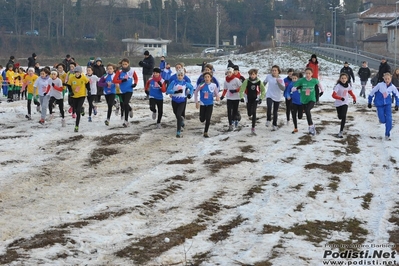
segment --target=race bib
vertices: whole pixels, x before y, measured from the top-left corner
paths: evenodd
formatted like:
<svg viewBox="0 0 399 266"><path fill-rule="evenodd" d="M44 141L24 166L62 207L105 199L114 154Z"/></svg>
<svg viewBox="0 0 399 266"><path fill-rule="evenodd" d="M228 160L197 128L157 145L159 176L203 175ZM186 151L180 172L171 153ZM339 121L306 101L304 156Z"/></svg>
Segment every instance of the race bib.
<svg viewBox="0 0 399 266"><path fill-rule="evenodd" d="M308 96L309 96L311 91L308 87L305 91L305 95Z"/></svg>
<svg viewBox="0 0 399 266"><path fill-rule="evenodd" d="M206 92L204 94L204 99L208 99L209 98L209 94L210 93Z"/></svg>

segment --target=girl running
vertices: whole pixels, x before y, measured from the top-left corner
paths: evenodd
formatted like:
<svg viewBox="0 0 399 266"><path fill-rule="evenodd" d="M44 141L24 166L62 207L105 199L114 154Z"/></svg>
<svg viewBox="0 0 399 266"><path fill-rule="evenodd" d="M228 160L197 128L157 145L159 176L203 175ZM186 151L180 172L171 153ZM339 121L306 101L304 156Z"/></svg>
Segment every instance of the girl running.
<svg viewBox="0 0 399 266"><path fill-rule="evenodd" d="M149 103L150 109L152 112L152 119L154 120L156 119L157 111L158 109L157 125L157 129L161 128L161 121L163 113L163 93L166 92L165 80L161 77L161 69L159 68L154 68L153 70L153 74L152 78L149 79L145 85L145 91L148 91L149 99Z"/></svg>
<svg viewBox="0 0 399 266"><path fill-rule="evenodd" d="M238 114L238 109L240 98L239 92L242 84L241 80L234 75L234 69L230 67L227 70L225 79L224 84L224 89L222 95L220 98L222 101L227 94L227 111L229 126L229 131L231 131L238 126L238 120L236 119Z"/></svg>
<svg viewBox="0 0 399 266"><path fill-rule="evenodd" d="M107 118L105 121L105 126L109 126L110 119L112 112L112 108L114 104L116 92L115 84L113 83L113 79L115 75L114 73L115 69L115 65L109 63L106 68L106 74L100 78L98 85L103 88L103 93L104 93L108 108L107 113Z"/></svg>

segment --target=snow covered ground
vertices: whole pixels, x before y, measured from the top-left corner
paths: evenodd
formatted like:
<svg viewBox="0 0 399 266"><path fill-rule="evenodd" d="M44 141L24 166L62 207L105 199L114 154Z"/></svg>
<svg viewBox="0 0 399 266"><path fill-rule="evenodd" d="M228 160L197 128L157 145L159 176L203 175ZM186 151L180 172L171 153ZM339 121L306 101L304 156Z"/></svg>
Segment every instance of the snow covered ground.
<svg viewBox="0 0 399 266"><path fill-rule="evenodd" d="M162 128L157 130L142 89L135 92L132 103L135 112L129 128L122 128L122 120L113 114L109 128L105 126L106 106L104 102L98 105L99 112L91 124L83 116L78 134L73 132L74 120L67 115L67 127L62 128L59 116L42 126L38 122L40 115L34 112L32 121L25 121L26 102L0 103L0 265L293 265L323 265L325 250L342 251L348 250L393 252L397 239L399 222L397 209L399 137L399 126L392 129L392 141L383 141L384 127L378 123L374 108L367 109L366 99L359 99L357 104L349 106L347 126L343 140L337 138L339 124L331 96L341 65L320 59L321 79L325 92L321 99L322 105L316 106L312 112L318 134L313 137L307 136L306 118L299 121L299 133L291 134L293 127L285 123L285 109L282 103L279 113L279 130L274 132L265 127L266 114L264 102L258 109L257 136L250 136L250 123L242 106L241 131L228 132L225 100L215 106L208 140L202 137L203 128L193 101L187 105L186 128L181 139L175 138L175 119L171 109L169 97L165 98ZM246 77L249 68L259 68L262 81L273 65L277 64L285 71L291 67L302 71L311 55L295 51L276 49L222 58L214 64L218 81L223 82L227 59L231 59ZM188 74L194 82L199 75L200 66L187 66ZM391 257L378 259L380 263L395 260ZM357 79L354 94L359 95L360 87ZM334 261L357 262L361 260L334 259ZM362 245L355 248L343 248L348 244ZM366 264L377 258L364 258ZM394 112L394 120L398 120L398 114Z"/></svg>

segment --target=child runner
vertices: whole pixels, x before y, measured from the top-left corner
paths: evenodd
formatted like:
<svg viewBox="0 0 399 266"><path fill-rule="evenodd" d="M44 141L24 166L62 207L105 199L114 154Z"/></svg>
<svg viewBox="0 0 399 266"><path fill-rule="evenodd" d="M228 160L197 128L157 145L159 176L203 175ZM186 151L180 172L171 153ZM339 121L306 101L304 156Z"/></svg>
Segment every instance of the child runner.
<svg viewBox="0 0 399 266"><path fill-rule="evenodd" d="M286 90L290 92L290 96L287 95L286 98L290 98L291 103L291 107L290 107L292 115L293 125L294 123L294 129L292 132L293 134L298 132L297 119L302 119L303 115L303 108L302 104L300 100L300 95L299 91L291 92L291 90L296 81L303 76L299 73L293 73L291 76L292 81L288 85L286 89Z"/></svg>
<svg viewBox="0 0 399 266"><path fill-rule="evenodd" d="M391 98L391 94L394 94L396 101L395 111L398 111L399 102L398 95L398 91L396 87L392 83L392 75L388 72L383 74L384 81L377 84L371 91L368 98L368 108L371 108L373 106L371 104L374 97L374 104L377 109L377 113L380 123L385 123L385 140L390 140L390 132L392 128L392 113L391 106L392 102Z"/></svg>
<svg viewBox="0 0 399 266"><path fill-rule="evenodd" d="M68 89L71 95L73 105L73 109L76 113L76 119L75 123L74 132L78 132L79 130L79 126L81 114L81 110L85 99L87 95L85 91L90 91L90 86L89 79L84 75L82 75L82 67L80 66L76 66L73 71L74 71L74 75L73 76L69 76L69 79L67 85L68 85Z"/></svg>
<svg viewBox="0 0 399 266"><path fill-rule="evenodd" d="M187 98L190 99L192 95L193 91L193 87L190 82L185 81L185 73L183 69L179 69L176 74L177 78L172 81L169 85L166 92L172 97L172 108L177 120L177 128L176 137L179 138L181 137L181 132L183 128L183 114L186 104Z"/></svg>
<svg viewBox="0 0 399 266"><path fill-rule="evenodd" d="M177 72L180 70L182 70L185 75L184 74L184 79L187 83L191 83L191 82L190 78L186 75L186 72L184 67L184 63L176 63L175 66L176 73L169 78L169 80L168 84L171 84L172 81L177 80ZM181 126L183 129L185 125L184 121L185 117L185 113L187 101L187 99L185 96L185 102L183 110L181 116L182 117L181 124L182 124Z"/></svg>
<svg viewBox="0 0 399 266"><path fill-rule="evenodd" d="M220 100L218 95L219 91L218 86L211 81L213 77L212 72L204 72L202 75L204 82L198 85L194 92L194 99L196 104L196 108L200 110L200 121L203 122L205 121L205 126L203 135L205 138L209 138L208 132L211 118L213 110L214 97L216 98L216 102ZM198 100L198 94L201 95Z"/></svg>
<svg viewBox="0 0 399 266"><path fill-rule="evenodd" d="M227 74L225 78L224 85L224 89L221 97L220 98L222 101L227 94L227 110L229 126L229 131L231 131L238 126L238 120L235 119L237 119L238 109L240 98L239 92L242 84L241 80L235 76L234 75L234 69L230 67L227 70Z"/></svg>
<svg viewBox="0 0 399 266"><path fill-rule="evenodd" d="M74 104L73 103L74 98L72 96L68 86L68 102L69 106L68 113L72 113L72 118L76 118L76 110L73 109ZM74 62L70 62L69 65L70 69L67 73L65 79L65 84L68 84L68 82L70 78L75 76L74 73L74 68L76 67L76 63Z"/></svg>
<svg viewBox="0 0 399 266"><path fill-rule="evenodd" d="M64 108L63 93L64 89L63 88L63 84L60 78L58 78L58 73L56 70L52 70L50 76L49 82L48 82L50 87L49 96L50 98L49 103L49 107L50 117L52 120L54 116L53 113L53 105L54 103L58 104L62 120L61 121L62 127L66 126L64 114Z"/></svg>
<svg viewBox="0 0 399 266"><path fill-rule="evenodd" d="M281 70L279 66L273 64L271 71L272 73L267 75L263 83L265 87L269 83L266 94L267 108L267 114L266 127L269 126L272 119L272 107L273 109L273 116L272 131L278 130L277 122L278 116L278 112L279 104L281 100L282 93L285 89L284 82L280 76Z"/></svg>
<svg viewBox="0 0 399 266"><path fill-rule="evenodd" d="M112 108L114 104L116 92L115 84L112 82L115 75L114 73L115 69L115 65L109 63L106 68L106 74L102 77L100 79L98 85L102 87L103 87L103 93L104 93L108 108L107 113L107 118L105 121L105 126L109 126L110 119L112 112Z"/></svg>
<svg viewBox="0 0 399 266"><path fill-rule="evenodd" d="M95 115L97 115L97 106L94 106L93 103L94 100L97 96L97 83L100 79L100 78L93 74L93 68L90 66L88 66L86 72L87 73L86 75L89 80L90 86L90 94L88 91L87 97L89 105L89 113L88 122L92 122L92 118L91 117L92 113Z"/></svg>
<svg viewBox="0 0 399 266"><path fill-rule="evenodd" d="M37 105L37 111L39 111L40 105L40 104L37 99L37 95L34 95L34 86L33 86L38 77L35 73L35 69L31 67L28 69L28 73L24 76L23 81L23 90L27 91L27 109L28 113L25 117L29 120L31 120L31 107L32 99L34 100L34 104Z"/></svg>
<svg viewBox="0 0 399 266"><path fill-rule="evenodd" d="M252 117L252 123L251 134L256 135L255 131L256 119L256 113L257 105L260 104L262 100L265 96L265 88L263 83L258 77L258 69L251 69L248 71L249 77L246 81L245 79L240 88L240 96L241 102L245 102L244 99L244 93L246 94L247 102L247 113L250 119Z"/></svg>
<svg viewBox="0 0 399 266"><path fill-rule="evenodd" d="M34 94L35 94L39 95L41 110L41 118L39 122L40 124L44 124L45 122L46 114L49 100L49 96L47 95L49 91L48 83L49 79L50 70L46 68L42 68L40 72L40 77L35 81L34 86L33 84L35 90Z"/></svg>
<svg viewBox="0 0 399 266"><path fill-rule="evenodd" d="M7 97L7 102L11 102L15 101L13 99L15 79L15 75L14 68L13 64L8 64L6 74L6 78L8 86Z"/></svg>
<svg viewBox="0 0 399 266"><path fill-rule="evenodd" d="M133 116L133 111L129 103L133 93L133 89L137 86L138 81L138 77L135 71L130 67L130 63L129 59L125 58L121 60L121 69L117 71L113 79L113 83L119 84L122 95L122 99L124 112L125 120L123 124L124 128L129 126L128 120L129 112L131 119Z"/></svg>
<svg viewBox="0 0 399 266"><path fill-rule="evenodd" d="M170 68L170 64L168 63L166 63L166 65L164 69L161 69L162 72L161 73L162 78L165 80L166 86L169 84L169 80L172 74L172 72Z"/></svg>
<svg viewBox="0 0 399 266"><path fill-rule="evenodd" d="M348 95L349 93L352 97L354 105L356 102L356 97L352 90L352 87L347 74L345 73L341 73L339 77L339 79L333 90L332 96L335 100L335 104L338 116L338 117L341 121L340 130L338 134L338 138L343 138L343 131L346 121L346 115L347 113L349 100L348 99Z"/></svg>
<svg viewBox="0 0 399 266"><path fill-rule="evenodd" d="M163 93L166 92L166 88L164 79L161 76L161 69L159 68L154 68L153 70L153 74L152 78L149 79L145 85L145 90L150 92L149 93L149 105L150 109L152 112L152 119L155 120L156 118L157 111L158 109L157 128L161 128L161 121L163 113Z"/></svg>
<svg viewBox="0 0 399 266"><path fill-rule="evenodd" d="M316 130L312 120L311 114L311 110L314 106L316 102L316 88L315 90L316 85L320 92L319 95L321 96L323 92L322 88L318 80L314 78L312 78L313 72L312 68L305 68L305 77L300 79L295 83L293 89L292 87L292 92L296 92L298 87L302 87L299 89L301 102L305 111L309 128L308 127L309 134L314 135L316 134Z"/></svg>
<svg viewBox="0 0 399 266"><path fill-rule="evenodd" d="M363 61L361 66L358 71L358 76L360 77L361 85L361 91L359 96L365 98L366 98L366 90L365 88L369 78L371 77L371 72L368 66L367 65L367 61Z"/></svg>
<svg viewBox="0 0 399 266"><path fill-rule="evenodd" d="M289 84L293 83L292 82L292 75L294 72L295 71L291 68L289 68L287 72L288 76L285 78L284 79L285 90L284 91L284 95L286 107L286 111L287 125L289 125L291 109L291 105L292 101L291 96L291 89L292 88L288 89Z"/></svg>

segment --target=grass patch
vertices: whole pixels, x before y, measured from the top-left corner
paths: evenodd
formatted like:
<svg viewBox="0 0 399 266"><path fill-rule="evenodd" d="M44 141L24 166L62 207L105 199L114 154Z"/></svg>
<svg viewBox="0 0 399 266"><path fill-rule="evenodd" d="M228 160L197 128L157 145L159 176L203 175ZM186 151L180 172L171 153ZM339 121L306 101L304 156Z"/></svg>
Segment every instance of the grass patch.
<svg viewBox="0 0 399 266"><path fill-rule="evenodd" d="M85 137L82 135L76 135L67 139L63 139L56 141L56 146L70 144L72 143L70 142L74 142L82 140Z"/></svg>
<svg viewBox="0 0 399 266"><path fill-rule="evenodd" d="M233 165L239 164L243 162L249 162L251 163L258 162L258 160L256 160L244 157L245 156L235 156L237 157L229 158L222 160L208 159L203 162L205 163L212 173L217 173L222 169L227 168Z"/></svg>
<svg viewBox="0 0 399 266"><path fill-rule="evenodd" d="M163 200L163 201L172 194L174 194L177 190L181 190L183 188L179 185L177 184L172 184L167 187L167 188L160 190L156 192L150 196L150 200L143 202L143 205L152 206L161 200Z"/></svg>
<svg viewBox="0 0 399 266"><path fill-rule="evenodd" d="M300 190L304 185L303 184L299 184L290 188L293 188L291 189Z"/></svg>
<svg viewBox="0 0 399 266"><path fill-rule="evenodd" d="M313 191L309 191L307 196L312 198L315 199L317 194L319 191L323 191L325 189L319 184L318 184L313 187Z"/></svg>
<svg viewBox="0 0 399 266"><path fill-rule="evenodd" d="M134 263L134 265L144 265L153 258L160 256L163 253L176 246L182 245L186 240L192 238L202 231L206 230L206 226L196 223L191 223L179 227L171 231L156 235L152 236L145 237L136 241L133 240L131 244L115 253L115 255L121 258L126 258L132 260ZM169 242L164 241L165 238L169 238Z"/></svg>
<svg viewBox="0 0 399 266"><path fill-rule="evenodd" d="M277 232L283 231L285 229L279 226L265 225L263 227L262 234L271 234Z"/></svg>
<svg viewBox="0 0 399 266"><path fill-rule="evenodd" d="M206 221L208 220L216 214L220 212L221 208L221 204L219 203L219 199L224 195L227 193L223 191L218 191L213 197L197 206L195 209L200 210L200 214L198 215L199 221L200 222Z"/></svg>
<svg viewBox="0 0 399 266"><path fill-rule="evenodd" d="M217 150L215 151L210 153L211 156L214 156L222 154L222 151L221 150Z"/></svg>
<svg viewBox="0 0 399 266"><path fill-rule="evenodd" d="M346 144L345 151L346 149L346 154L356 154L360 153L360 149L358 145L360 136L357 133L356 135L348 134L347 137L339 140L335 140L335 142L340 143L344 145Z"/></svg>
<svg viewBox="0 0 399 266"><path fill-rule="evenodd" d="M103 147L99 148L97 148L92 151L89 158L89 166L94 166L100 163L107 158L113 155L115 155L119 153L119 150L115 148Z"/></svg>
<svg viewBox="0 0 399 266"><path fill-rule="evenodd" d="M193 164L194 162L193 158L196 158L194 157L186 157L188 158L184 158L179 160L170 161L165 164Z"/></svg>
<svg viewBox="0 0 399 266"><path fill-rule="evenodd" d="M338 176L334 176L330 178L329 177L330 182L327 187L329 187L332 191L336 191L339 185L340 179Z"/></svg>
<svg viewBox="0 0 399 266"><path fill-rule="evenodd" d="M199 265L203 262L205 262L211 257L211 253L212 252L208 251L203 253L198 253L192 256L192 263L189 265Z"/></svg>
<svg viewBox="0 0 399 266"><path fill-rule="evenodd" d="M308 221L303 224L297 224L290 228L284 229L284 233L292 232L296 235L305 237L305 240L318 244L326 240L330 236L333 231L340 232L345 232L350 234L349 239L335 240L327 243L334 244L348 242L352 244L363 244L369 231L361 227L361 222L356 219L351 219L338 222L326 221Z"/></svg>
<svg viewBox="0 0 399 266"><path fill-rule="evenodd" d="M295 157L288 157L284 159L281 160L286 163L290 163L296 159Z"/></svg>
<svg viewBox="0 0 399 266"><path fill-rule="evenodd" d="M399 243L399 202L396 202L396 205L394 210L391 215L391 216L388 221L396 226L396 228L395 229L388 232L389 234L389 243L393 243L397 245L393 248L398 254L399 250L399 245L396 243Z"/></svg>
<svg viewBox="0 0 399 266"><path fill-rule="evenodd" d="M98 144L102 146L107 146L117 144L129 144L138 140L140 137L139 135L129 134L109 134L111 135L107 135L99 137L98 138Z"/></svg>
<svg viewBox="0 0 399 266"><path fill-rule="evenodd" d="M244 219L240 216L238 216L227 224L226 225L222 225L218 227L217 232L213 233L209 238L209 240L215 243L222 241L228 238L229 237L232 230L233 229L237 227L241 224L246 220L248 220L249 219Z"/></svg>
<svg viewBox="0 0 399 266"><path fill-rule="evenodd" d="M298 204L294 210L296 212L301 212L303 210L304 206L304 205L305 204L301 203L299 204Z"/></svg>
<svg viewBox="0 0 399 266"><path fill-rule="evenodd" d="M243 146L239 147L241 151L241 152L246 153L251 153L255 152L255 150L253 146L251 145L246 145L248 146Z"/></svg>
<svg viewBox="0 0 399 266"><path fill-rule="evenodd" d="M300 141L295 145L307 145L311 144L315 142L315 140L313 140L311 135L305 134L307 135L304 135L300 137L299 138Z"/></svg>
<svg viewBox="0 0 399 266"><path fill-rule="evenodd" d="M360 205L364 208L362 209L369 209L369 206L373 196L373 194L369 192L370 193L368 193L363 196L355 197L354 199L362 198L363 200L362 204Z"/></svg>
<svg viewBox="0 0 399 266"><path fill-rule="evenodd" d="M350 161L344 160L346 161L338 162L333 162L330 164L326 164L328 165L323 164L313 163L305 165L305 169L321 169L329 172L333 174L337 174L348 173L352 172L351 168L352 164L352 161Z"/></svg>
<svg viewBox="0 0 399 266"><path fill-rule="evenodd" d="M188 180L185 176L179 175L178 175L165 179L165 182L178 181L188 181Z"/></svg>

